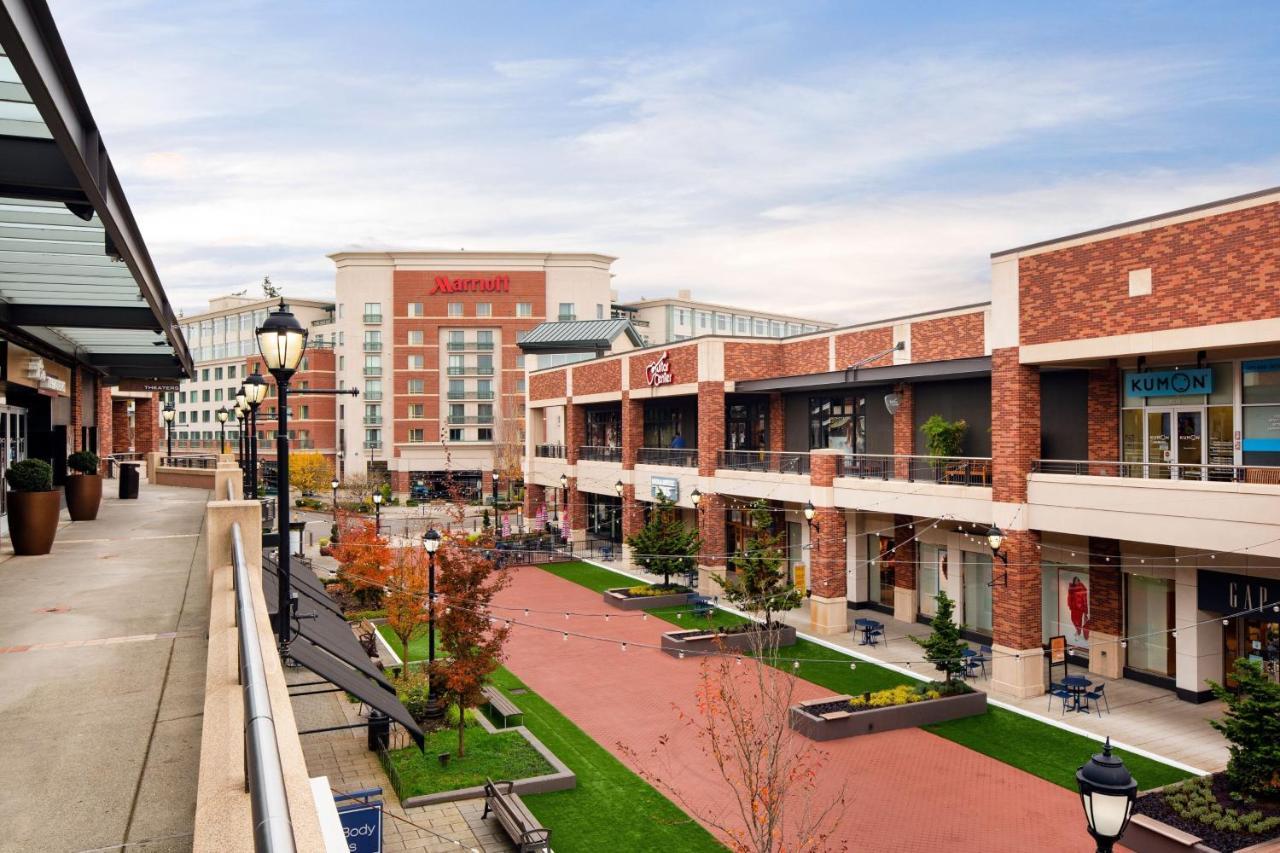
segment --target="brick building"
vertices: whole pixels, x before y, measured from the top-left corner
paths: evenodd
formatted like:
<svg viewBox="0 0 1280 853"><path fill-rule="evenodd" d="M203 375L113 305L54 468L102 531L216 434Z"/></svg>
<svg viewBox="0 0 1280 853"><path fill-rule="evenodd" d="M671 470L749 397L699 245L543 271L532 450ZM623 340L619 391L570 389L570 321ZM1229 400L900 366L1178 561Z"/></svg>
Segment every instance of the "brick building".
<svg viewBox="0 0 1280 853"><path fill-rule="evenodd" d="M319 452L333 465L337 458L337 417L338 397L332 394L307 393L311 389L336 389L336 359L334 343L323 339L310 341L298 370L290 380L288 430L291 452ZM258 371L265 377L269 387L268 395L259 408L257 419L259 458L264 467L263 477L273 477L276 448L278 404L275 382L259 354L246 360L243 368L246 376ZM228 450L235 453L237 449L231 438L231 422L228 422Z"/></svg>
<svg viewBox="0 0 1280 853"><path fill-rule="evenodd" d="M948 592L970 634L993 645L993 689L1022 697L1045 691L1049 638L1063 637L1076 662L1109 677L1123 676L1165 686L1190 702L1208 698L1207 679L1221 680L1236 656L1253 656L1280 677L1280 233L1280 188L993 254L991 302L772 340L718 334L530 372L526 438L526 517L553 506L573 538L621 538L637 529L656 493L672 495L702 530L701 584L743 543L745 511L751 500L767 500L786 542L793 578L807 590L812 629L826 634L848 631L851 608L880 609L906 621L928 621L940 589ZM934 417L967 423L959 448L932 454L923 426ZM994 560L985 533L995 524L1005 536ZM813 525L802 514L810 501L816 509Z"/></svg>

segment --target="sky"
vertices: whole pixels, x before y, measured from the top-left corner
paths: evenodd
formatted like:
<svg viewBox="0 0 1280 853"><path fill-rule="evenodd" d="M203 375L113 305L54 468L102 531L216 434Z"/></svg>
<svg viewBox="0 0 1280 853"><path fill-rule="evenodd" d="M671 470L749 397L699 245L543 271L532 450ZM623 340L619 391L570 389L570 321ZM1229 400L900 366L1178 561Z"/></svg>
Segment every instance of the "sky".
<svg viewBox="0 0 1280 853"><path fill-rule="evenodd" d="M48 0L171 302L190 314L216 295L258 287L265 274L289 296L332 296L334 267L326 255L346 248L589 251L616 256L614 284L624 300L692 290L696 298L850 324L989 299L989 254L1003 249L1280 184L1280 3L1122 3L594 2L471 2L287 0Z"/></svg>

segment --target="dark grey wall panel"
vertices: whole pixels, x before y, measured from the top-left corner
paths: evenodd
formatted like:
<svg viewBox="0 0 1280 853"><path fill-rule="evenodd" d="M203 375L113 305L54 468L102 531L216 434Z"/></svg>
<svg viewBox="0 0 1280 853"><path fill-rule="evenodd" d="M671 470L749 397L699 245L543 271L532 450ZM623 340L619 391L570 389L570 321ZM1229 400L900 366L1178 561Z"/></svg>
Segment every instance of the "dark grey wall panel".
<svg viewBox="0 0 1280 853"><path fill-rule="evenodd" d="M1088 372L1081 370L1041 372L1041 459L1084 460L1088 455L1088 419L1087 402Z"/></svg>
<svg viewBox="0 0 1280 853"><path fill-rule="evenodd" d="M914 384L914 453L923 455L926 451L923 436L919 428L932 415L937 414L949 420L964 419L968 425L961 456L987 457L991 456L991 386L989 378L968 379Z"/></svg>

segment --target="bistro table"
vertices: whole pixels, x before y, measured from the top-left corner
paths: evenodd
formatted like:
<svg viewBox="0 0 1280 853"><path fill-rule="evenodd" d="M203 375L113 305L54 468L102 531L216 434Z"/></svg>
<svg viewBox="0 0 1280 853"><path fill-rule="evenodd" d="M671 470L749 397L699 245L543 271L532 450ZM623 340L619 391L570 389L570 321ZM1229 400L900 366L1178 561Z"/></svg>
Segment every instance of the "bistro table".
<svg viewBox="0 0 1280 853"><path fill-rule="evenodd" d="M856 629L862 631L863 637L858 645L867 645L876 646L876 636L883 636L883 623L869 618L856 618L855 623Z"/></svg>
<svg viewBox="0 0 1280 853"><path fill-rule="evenodd" d="M1063 678L1062 683L1071 694L1072 704L1067 710L1086 713L1091 713L1087 702L1084 698L1088 688L1092 686L1093 682L1084 676L1078 675L1068 675Z"/></svg>

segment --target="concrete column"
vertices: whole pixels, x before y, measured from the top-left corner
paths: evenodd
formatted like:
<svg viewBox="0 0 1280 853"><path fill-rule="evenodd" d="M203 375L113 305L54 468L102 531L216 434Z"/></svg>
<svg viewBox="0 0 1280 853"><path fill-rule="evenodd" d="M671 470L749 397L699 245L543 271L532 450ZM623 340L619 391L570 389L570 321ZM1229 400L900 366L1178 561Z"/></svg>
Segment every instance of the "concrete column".
<svg viewBox="0 0 1280 853"><path fill-rule="evenodd" d="M717 468L719 451L725 447L725 391L723 382L708 381L699 383L698 402L698 442L699 476L710 477L714 475Z"/></svg>
<svg viewBox="0 0 1280 853"><path fill-rule="evenodd" d="M232 563L232 525L239 522L246 566L260 568L262 555L261 532L261 503L253 500L215 501L207 503L205 538L207 545L207 570L211 576L216 568Z"/></svg>
<svg viewBox="0 0 1280 853"><path fill-rule="evenodd" d="M895 456L902 457L913 455L915 446L914 407L913 385L901 384L894 389L900 399L899 407L893 416L893 452ZM899 479L908 479L910 475L910 459L895 459L895 477Z"/></svg>
<svg viewBox="0 0 1280 853"><path fill-rule="evenodd" d="M893 532L894 547L889 565L894 573L894 619L906 622L915 622L918 610L918 605L916 593L916 564L918 551L915 536L917 531L908 526L913 522L913 516L893 515L895 528ZM882 566L882 572L887 567Z"/></svg>
<svg viewBox="0 0 1280 853"><path fill-rule="evenodd" d="M1125 654L1119 643L1123 628L1122 597L1122 574L1119 542L1113 539L1090 537L1088 541L1089 559L1089 670L1107 678L1118 678L1122 676Z"/></svg>
<svg viewBox="0 0 1280 853"><path fill-rule="evenodd" d="M843 454L840 450L816 450L811 453L810 477L812 500L815 506L815 517L810 529L811 556L810 599L810 629L821 634L845 633L848 629L847 608L847 555L844 512L834 507L833 481L836 471L837 459Z"/></svg>
<svg viewBox="0 0 1280 853"><path fill-rule="evenodd" d="M726 528L726 503L723 496L716 494L707 494L702 497L699 512L699 531L701 546L698 563L699 577L698 591L705 595L720 595L721 587L710 578L714 575L723 578L726 574L726 561L724 555L727 551Z"/></svg>
<svg viewBox="0 0 1280 853"><path fill-rule="evenodd" d="M1046 689L1044 658L1041 642L1041 579L1038 532L1023 530L1006 530L1002 552L1008 557L1008 565L997 559L993 567L993 651L992 690L1020 698L1044 694Z"/></svg>
<svg viewBox="0 0 1280 853"><path fill-rule="evenodd" d="M1223 661L1223 627L1216 614L1198 610L1198 584L1196 567L1183 560L1181 564L1175 566L1175 611L1174 626L1178 635L1170 640L1175 645L1176 691L1179 698L1195 702L1206 701L1211 698L1206 678L1221 682L1224 676L1224 664L1232 663Z"/></svg>
<svg viewBox="0 0 1280 853"><path fill-rule="evenodd" d="M1088 460L1109 463L1120 461L1119 431L1120 425L1119 371L1113 359L1109 367L1089 370L1087 397L1088 423ZM1097 475L1115 474L1113 465L1090 467L1090 473Z"/></svg>
<svg viewBox="0 0 1280 853"><path fill-rule="evenodd" d="M624 470L630 470L634 468L638 449L643 446L644 410L642 399L631 399L629 392L622 392L621 412L622 466Z"/></svg>

